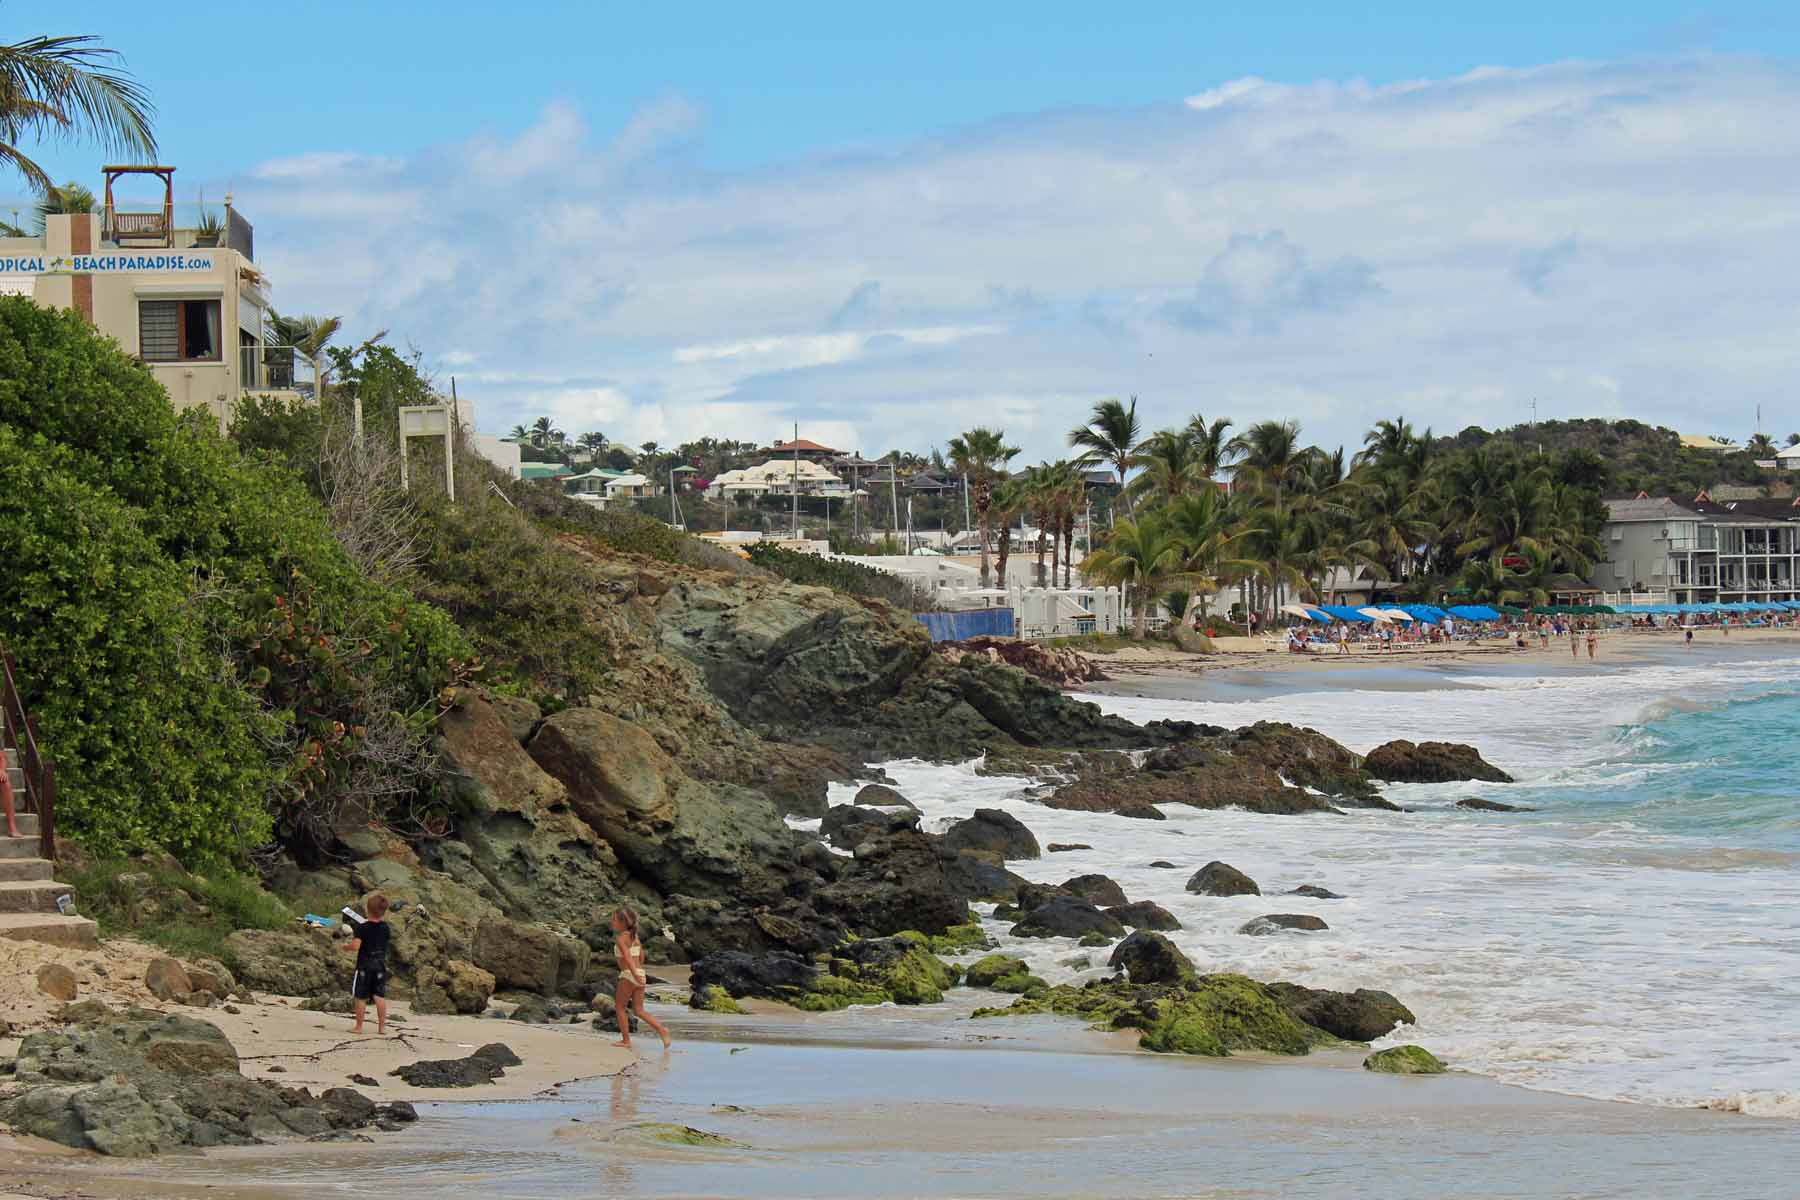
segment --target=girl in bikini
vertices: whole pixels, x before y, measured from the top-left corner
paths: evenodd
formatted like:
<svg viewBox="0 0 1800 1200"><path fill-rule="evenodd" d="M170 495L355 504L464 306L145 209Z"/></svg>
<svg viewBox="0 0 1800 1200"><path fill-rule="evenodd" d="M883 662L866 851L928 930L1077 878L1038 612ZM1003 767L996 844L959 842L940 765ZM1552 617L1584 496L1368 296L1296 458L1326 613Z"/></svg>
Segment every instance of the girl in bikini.
<svg viewBox="0 0 1800 1200"><path fill-rule="evenodd" d="M644 1004L647 982L643 961L643 948L638 935L639 916L631 906L622 906L612 914L611 928L615 933L615 956L620 972L615 998L615 1015L621 1037L614 1045L625 1048L631 1048L630 1032L631 1016L635 1016L646 1023L657 1033L666 1049L671 1043L670 1034L664 1025L645 1011Z"/></svg>

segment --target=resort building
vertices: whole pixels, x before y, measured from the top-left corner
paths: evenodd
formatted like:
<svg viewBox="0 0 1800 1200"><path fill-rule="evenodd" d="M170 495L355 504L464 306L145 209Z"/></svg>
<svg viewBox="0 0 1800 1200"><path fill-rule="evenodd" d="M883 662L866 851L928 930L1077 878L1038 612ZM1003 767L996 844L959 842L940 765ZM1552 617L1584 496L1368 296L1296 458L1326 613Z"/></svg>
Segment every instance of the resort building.
<svg viewBox="0 0 1800 1200"><path fill-rule="evenodd" d="M820 464L804 458L770 459L757 466L722 472L710 482L705 494L716 499L733 499L743 496L792 496L797 489L801 496L848 496L850 489L844 480Z"/></svg>
<svg viewBox="0 0 1800 1200"><path fill-rule="evenodd" d="M797 439L771 446L766 452L773 457L783 457L791 461L797 458L804 462L810 462L823 466L836 459L843 457L845 452L805 439Z"/></svg>
<svg viewBox="0 0 1800 1200"><path fill-rule="evenodd" d="M1716 502L1705 492L1690 500L1645 497L1606 501L1609 516L1602 538L1602 555L1589 580L1603 593L1648 594L1676 604L1800 599L1800 502L1784 499Z"/></svg>
<svg viewBox="0 0 1800 1200"><path fill-rule="evenodd" d="M104 167L104 204L98 213L48 215L41 236L0 239L0 294L25 295L42 305L74 309L145 364L166 389L177 409L204 408L224 426L241 397L250 393L315 397L314 365L291 348L266 345L269 281L254 264L253 227L227 202L220 214L200 213L191 227L177 227L172 166L126 167ZM115 196L116 185L140 184L153 179L156 195L134 205Z"/></svg>

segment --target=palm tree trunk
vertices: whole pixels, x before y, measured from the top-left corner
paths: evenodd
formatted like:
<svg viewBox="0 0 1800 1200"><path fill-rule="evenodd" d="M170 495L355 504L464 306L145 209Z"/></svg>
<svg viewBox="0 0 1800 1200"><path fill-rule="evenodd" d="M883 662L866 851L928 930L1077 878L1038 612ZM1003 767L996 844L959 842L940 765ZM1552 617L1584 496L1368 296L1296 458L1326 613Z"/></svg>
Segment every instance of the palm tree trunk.
<svg viewBox="0 0 1800 1200"><path fill-rule="evenodd" d="M1137 608L1135 626L1135 636L1139 641L1147 639L1147 626L1149 599L1148 594L1148 585L1140 584L1134 589L1137 593Z"/></svg>
<svg viewBox="0 0 1800 1200"><path fill-rule="evenodd" d="M989 518L987 509L984 505L977 511L977 523L980 541L980 581L983 588L990 587L991 574L988 541Z"/></svg>

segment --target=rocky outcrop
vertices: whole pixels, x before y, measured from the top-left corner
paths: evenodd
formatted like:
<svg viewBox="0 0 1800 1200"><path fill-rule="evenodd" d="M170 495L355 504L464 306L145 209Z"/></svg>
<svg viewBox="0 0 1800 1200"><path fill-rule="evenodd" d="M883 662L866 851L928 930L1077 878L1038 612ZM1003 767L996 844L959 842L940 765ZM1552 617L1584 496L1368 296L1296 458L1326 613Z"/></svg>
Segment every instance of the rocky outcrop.
<svg viewBox="0 0 1800 1200"><path fill-rule="evenodd" d="M414 983L413 1011L428 1014L478 1014L485 1011L497 985L496 975L471 963L451 958L441 966L420 968Z"/></svg>
<svg viewBox="0 0 1800 1200"><path fill-rule="evenodd" d="M1219 897L1242 895L1261 895L1260 887L1250 877L1225 863L1214 860L1203 867L1187 882L1186 889L1189 893Z"/></svg>
<svg viewBox="0 0 1800 1200"><path fill-rule="evenodd" d="M1010 930L1013 936L1037 938L1064 937L1080 938L1093 934L1099 934L1108 939L1123 937L1126 931L1122 924L1089 902L1071 897L1060 897L1031 911Z"/></svg>
<svg viewBox="0 0 1800 1200"><path fill-rule="evenodd" d="M1027 881L1002 866L995 856L976 851L956 852L940 844L936 847L947 886L954 895L967 902L1001 903L1014 901L1021 887L1026 886Z"/></svg>
<svg viewBox="0 0 1800 1200"><path fill-rule="evenodd" d="M1312 932L1328 930L1329 926L1320 918L1306 914L1277 913L1259 916L1247 922L1238 929L1238 933L1251 936L1269 936L1285 932Z"/></svg>
<svg viewBox="0 0 1800 1200"><path fill-rule="evenodd" d="M1043 682L1059 689L1074 688L1086 683L1103 681L1108 678L1094 660L1074 650L1045 643L990 637L978 637L956 642L943 642L933 646L934 653L953 663L961 662L966 656L977 655L990 661L1015 667Z"/></svg>
<svg viewBox="0 0 1800 1200"><path fill-rule="evenodd" d="M817 965L798 956L779 952L755 955L730 950L706 956L693 964L691 1005L706 1006L717 991L735 1000L754 997L775 1000L809 1011L830 1011L854 1005L935 1003L942 1000L944 991L955 984L957 972L931 954L922 935L910 934L888 938L854 939L843 943Z"/></svg>
<svg viewBox="0 0 1800 1200"><path fill-rule="evenodd" d="M1413 1013L1388 992L1367 989L1345 992L1313 989L1290 983L1273 983L1267 986L1295 1018L1344 1040L1365 1042L1389 1035L1397 1025L1416 1023Z"/></svg>
<svg viewBox="0 0 1800 1200"><path fill-rule="evenodd" d="M195 1019L134 1010L101 1016L77 1028L29 1034L20 1045L8 1098L0 1101L0 1116L19 1132L108 1155L141 1156L179 1148L253 1144L264 1141L320 1136L385 1122L390 1113L350 1089L331 1089L320 1095L241 1076L235 1048L217 1027Z"/></svg>
<svg viewBox="0 0 1800 1200"><path fill-rule="evenodd" d="M1116 971L1125 971L1132 984L1175 984L1194 975L1193 963L1161 933L1139 930L1129 935L1114 948L1108 965Z"/></svg>
<svg viewBox="0 0 1800 1200"><path fill-rule="evenodd" d="M1474 747L1462 744L1439 742L1414 743L1406 740L1394 740L1377 747L1364 758L1363 766L1372 776L1389 782L1432 783L1471 781L1506 783L1514 782L1510 775L1486 762Z"/></svg>
<svg viewBox="0 0 1800 1200"><path fill-rule="evenodd" d="M1023 960L1013 956L997 953L985 956L969 966L964 973L964 982L971 987L1000 989L996 987L998 981L1013 977L1029 975L1029 971Z"/></svg>
<svg viewBox="0 0 1800 1200"><path fill-rule="evenodd" d="M942 844L953 851L977 850L997 853L1005 860L1029 860L1041 857L1041 850L1035 837L1017 818L1001 809L977 809L971 817L957 822L942 834Z"/></svg>
<svg viewBox="0 0 1800 1200"><path fill-rule="evenodd" d="M565 784L539 767L517 740L518 716L510 727L499 710L473 690L463 690L439 720L438 749L458 814L455 843L426 843L427 863L481 893L508 916L573 926L591 922L597 910L609 909L623 894L623 876L611 846L572 802Z"/></svg>
<svg viewBox="0 0 1800 1200"><path fill-rule="evenodd" d="M591 953L589 947L578 939L559 935L546 928L496 917L482 921L476 930L472 954L474 966L488 973L499 988L513 988L552 996L566 986L579 983L586 975Z"/></svg>
<svg viewBox="0 0 1800 1200"><path fill-rule="evenodd" d="M1062 765L1061 774L1075 774L1075 780L1058 785L1043 802L1052 807L1153 817L1157 805L1181 804L1208 809L1236 807L1255 812L1282 815L1337 811L1341 806L1395 808L1379 796L1374 779L1346 747L1314 731L1280 723L1263 722L1238 730L1193 725L1183 736L1143 757L1141 765L1122 756L1097 755Z"/></svg>
<svg viewBox="0 0 1800 1200"><path fill-rule="evenodd" d="M1308 897L1317 899L1332 900L1345 898L1344 896L1321 886L1308 884L1293 888L1288 894Z"/></svg>
<svg viewBox="0 0 1800 1200"><path fill-rule="evenodd" d="M336 947L327 932L307 928L290 930L240 930L229 935L223 944L236 964L238 980L252 989L287 996L307 997L344 992L348 981L345 957Z"/></svg>
<svg viewBox="0 0 1800 1200"><path fill-rule="evenodd" d="M1106 914L1129 928L1166 932L1180 929L1181 925L1175 917L1160 905L1148 900L1105 908Z"/></svg>
<svg viewBox="0 0 1800 1200"><path fill-rule="evenodd" d="M945 870L945 861L932 839L916 830L904 829L859 844L852 861L837 880L815 888L811 901L820 914L839 920L848 930L863 935L887 935L909 930L938 935L969 920L968 903Z"/></svg>
<svg viewBox="0 0 1800 1200"><path fill-rule="evenodd" d="M903 808L917 811L916 806L903 795L893 788L882 784L876 783L863 786L854 797L853 804L859 807L890 808Z"/></svg>
<svg viewBox="0 0 1800 1200"><path fill-rule="evenodd" d="M695 996L709 989L717 989L736 999L758 998L784 1001L811 990L820 972L813 963L795 954L779 951L754 954L726 949L698 959L691 965L690 983Z"/></svg>
<svg viewBox="0 0 1800 1200"><path fill-rule="evenodd" d="M820 833L830 844L841 849L852 850L860 843L885 834L903 829L917 829L920 818L917 811L906 809L895 811L851 805L839 805L828 809L821 822Z"/></svg>

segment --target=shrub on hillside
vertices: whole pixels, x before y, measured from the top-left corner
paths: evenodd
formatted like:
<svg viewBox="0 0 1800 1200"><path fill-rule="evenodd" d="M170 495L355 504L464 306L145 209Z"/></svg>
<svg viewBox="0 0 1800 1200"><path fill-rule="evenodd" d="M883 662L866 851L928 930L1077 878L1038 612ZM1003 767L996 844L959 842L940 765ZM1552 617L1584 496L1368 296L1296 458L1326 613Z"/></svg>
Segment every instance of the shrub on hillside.
<svg viewBox="0 0 1800 1200"><path fill-rule="evenodd" d="M271 821L288 840L313 835L355 786L375 801L409 792L429 763L429 728L439 690L465 675L472 648L444 613L363 575L334 537L322 509L291 470L242 458L201 413L178 419L154 378L72 312L41 309L26 299L0 298L0 445L5 495L0 500L0 635L21 659L25 687L59 771L59 815L101 855L158 844L190 860L236 855L265 839Z"/></svg>

